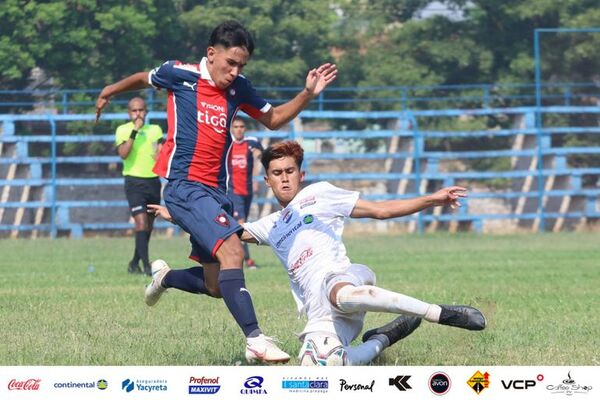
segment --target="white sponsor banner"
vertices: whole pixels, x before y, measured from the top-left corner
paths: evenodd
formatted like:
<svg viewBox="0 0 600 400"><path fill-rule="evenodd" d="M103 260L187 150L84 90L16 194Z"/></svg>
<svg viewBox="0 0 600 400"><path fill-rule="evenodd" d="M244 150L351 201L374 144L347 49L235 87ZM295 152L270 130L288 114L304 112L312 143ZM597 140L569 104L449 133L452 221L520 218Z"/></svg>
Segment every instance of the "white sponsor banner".
<svg viewBox="0 0 600 400"><path fill-rule="evenodd" d="M262 366L221 367L217 366L155 367L74 367L10 366L0 368L0 399L19 400L53 400L86 399L136 400L224 399L345 399L401 399L406 400L439 399L458 400L481 399L491 400L548 399L592 400L600 398L600 389L593 379L600 375L600 367L594 366L426 366L310 367Z"/></svg>

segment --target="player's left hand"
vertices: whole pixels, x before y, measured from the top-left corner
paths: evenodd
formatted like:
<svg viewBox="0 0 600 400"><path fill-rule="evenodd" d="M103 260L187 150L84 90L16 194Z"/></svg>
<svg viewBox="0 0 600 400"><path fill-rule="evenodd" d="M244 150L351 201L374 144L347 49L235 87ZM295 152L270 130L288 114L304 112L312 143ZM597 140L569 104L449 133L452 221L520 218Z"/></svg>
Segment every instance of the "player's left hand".
<svg viewBox="0 0 600 400"><path fill-rule="evenodd" d="M332 82L336 79L337 75L337 67L335 64L327 63L309 71L306 79L305 88L309 94L313 97L317 96Z"/></svg>
<svg viewBox="0 0 600 400"><path fill-rule="evenodd" d="M467 189L463 187L457 186L450 186L442 189L432 194L431 198L436 206L448 205L452 208L455 209L461 206L459 199L467 197Z"/></svg>

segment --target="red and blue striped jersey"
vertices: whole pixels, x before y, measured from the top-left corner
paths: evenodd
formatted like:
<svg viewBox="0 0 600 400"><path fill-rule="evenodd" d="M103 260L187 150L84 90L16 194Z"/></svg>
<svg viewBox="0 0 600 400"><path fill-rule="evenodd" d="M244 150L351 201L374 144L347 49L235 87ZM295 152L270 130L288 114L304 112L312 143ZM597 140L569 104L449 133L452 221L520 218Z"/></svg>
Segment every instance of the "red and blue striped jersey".
<svg viewBox="0 0 600 400"><path fill-rule="evenodd" d="M252 174L254 166L254 158L253 149L257 149L262 152L263 148L259 141L253 137L246 137L240 141L234 140L231 147L230 156L231 179L229 181L229 191L233 191L234 195L247 196L252 194Z"/></svg>
<svg viewBox="0 0 600 400"><path fill-rule="evenodd" d="M168 61L148 74L149 83L154 87L167 89L168 93L167 111L168 127L167 137L154 168L156 174L168 179L184 179L200 182L209 186L226 188L229 173L228 168L228 154L232 140L229 130L231 122L240 109L255 119L270 110L271 105L257 94L250 81L240 74L225 91L217 88L211 78L206 66L207 59L203 58L199 64L184 64L178 61Z"/></svg>

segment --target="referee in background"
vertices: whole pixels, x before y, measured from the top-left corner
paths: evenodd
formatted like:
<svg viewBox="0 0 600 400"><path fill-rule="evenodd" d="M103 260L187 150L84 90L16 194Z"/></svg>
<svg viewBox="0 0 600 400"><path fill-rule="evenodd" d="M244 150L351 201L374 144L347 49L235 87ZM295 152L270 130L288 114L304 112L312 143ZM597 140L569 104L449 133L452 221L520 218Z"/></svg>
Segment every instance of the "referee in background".
<svg viewBox="0 0 600 400"><path fill-rule="evenodd" d="M143 264L143 272L147 275L151 275L151 268L149 260L149 243L155 216L147 213L146 204L160 204L161 198L161 184L159 178L152 170L163 143L163 133L161 127L157 125L145 124L145 119L147 112L145 101L138 96L130 100L128 104L128 111L130 122L119 126L116 131L115 142L119 156L123 159L123 172L125 193L135 225L135 247L133 257L128 266L128 273L142 273L139 264L140 259Z"/></svg>

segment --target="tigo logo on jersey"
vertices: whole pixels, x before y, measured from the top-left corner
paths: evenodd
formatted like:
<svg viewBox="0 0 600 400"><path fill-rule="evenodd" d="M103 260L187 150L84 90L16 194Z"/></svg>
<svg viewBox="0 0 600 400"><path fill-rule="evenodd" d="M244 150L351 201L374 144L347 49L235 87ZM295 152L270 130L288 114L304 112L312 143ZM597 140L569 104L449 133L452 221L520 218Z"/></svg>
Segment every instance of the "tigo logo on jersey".
<svg viewBox="0 0 600 400"><path fill-rule="evenodd" d="M249 395L266 395L268 391L262 387L264 380L264 378L260 376L249 376L244 383L244 388L240 390L240 394Z"/></svg>
<svg viewBox="0 0 600 400"><path fill-rule="evenodd" d="M284 378L282 381L282 389L288 390L289 392L308 393L325 393L328 391L329 385L327 378L306 379L308 378Z"/></svg>
<svg viewBox="0 0 600 400"><path fill-rule="evenodd" d="M13 378L8 384L8 390L20 390L37 391L40 387L41 379L30 379L19 381Z"/></svg>
<svg viewBox="0 0 600 400"><path fill-rule="evenodd" d="M203 376L198 378L192 376L189 380L188 394L215 394L220 390L219 377L213 378L207 378Z"/></svg>
<svg viewBox="0 0 600 400"><path fill-rule="evenodd" d="M435 372L429 379L429 387L432 392L437 395L443 395L447 393L450 389L451 385L451 381L448 375L442 372Z"/></svg>
<svg viewBox="0 0 600 400"><path fill-rule="evenodd" d="M134 381L129 379L125 379L122 383L122 390L128 393L137 390L143 392L156 392L158 391L163 392L168 390L167 384L166 380L157 379L151 380L140 380Z"/></svg>
<svg viewBox="0 0 600 400"><path fill-rule="evenodd" d="M220 134L224 134L226 130L227 118L224 106L216 105L204 102L201 102L201 107L205 110L198 110L197 115L197 119L199 123L207 125L213 128L214 131ZM220 114L215 114L218 112Z"/></svg>
<svg viewBox="0 0 600 400"><path fill-rule="evenodd" d="M480 394L484 389L488 388L490 383L489 378L489 374L486 372L482 374L479 370L466 382L477 394Z"/></svg>

